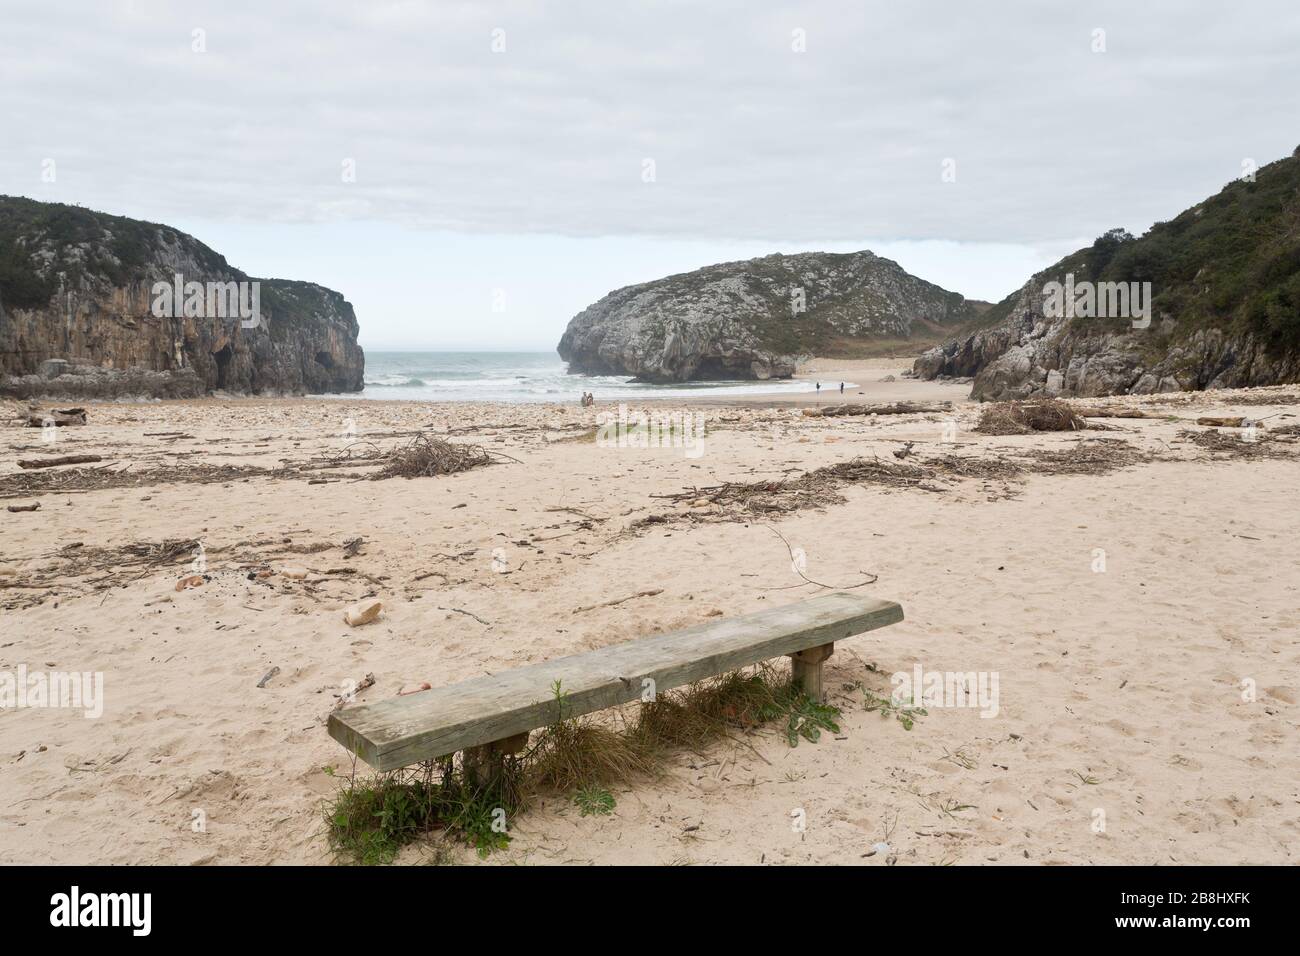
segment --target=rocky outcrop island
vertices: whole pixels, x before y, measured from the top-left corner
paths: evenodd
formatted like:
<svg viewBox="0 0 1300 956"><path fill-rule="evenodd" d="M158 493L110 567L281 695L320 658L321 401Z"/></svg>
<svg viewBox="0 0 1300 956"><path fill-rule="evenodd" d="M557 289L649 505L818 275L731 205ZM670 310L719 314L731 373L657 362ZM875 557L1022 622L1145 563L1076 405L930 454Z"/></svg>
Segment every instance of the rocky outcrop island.
<svg viewBox="0 0 1300 956"><path fill-rule="evenodd" d="M770 256L720 264L616 290L572 318L557 348L572 372L633 376L644 381L667 383L706 379L766 379L791 377L799 357L842 353L864 343L911 339L923 332L933 341L936 332L952 333L978 316L984 306L907 273L899 264L866 251L845 254L811 253Z"/></svg>

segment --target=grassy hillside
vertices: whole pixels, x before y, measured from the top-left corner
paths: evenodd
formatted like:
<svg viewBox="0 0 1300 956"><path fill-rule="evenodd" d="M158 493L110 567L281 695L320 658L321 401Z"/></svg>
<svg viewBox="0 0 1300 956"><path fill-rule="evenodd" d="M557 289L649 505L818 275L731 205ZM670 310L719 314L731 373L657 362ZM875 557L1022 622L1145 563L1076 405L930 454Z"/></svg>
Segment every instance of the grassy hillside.
<svg viewBox="0 0 1300 956"><path fill-rule="evenodd" d="M1254 182L1233 181L1215 195L1166 222L1159 222L1137 239L1123 230L1112 230L1033 278L1036 283L1061 278L1070 271L1080 280L1152 283L1154 316L1169 315L1178 322L1172 337L1183 337L1201 328L1256 335L1271 354L1286 355L1300 351L1300 152L1259 169ZM1017 297L1015 293L995 305L977 322L977 327L992 327L1007 318ZM1124 320L1111 320L1118 331L1127 326ZM1099 325L1108 320L1091 319L1085 321Z"/></svg>

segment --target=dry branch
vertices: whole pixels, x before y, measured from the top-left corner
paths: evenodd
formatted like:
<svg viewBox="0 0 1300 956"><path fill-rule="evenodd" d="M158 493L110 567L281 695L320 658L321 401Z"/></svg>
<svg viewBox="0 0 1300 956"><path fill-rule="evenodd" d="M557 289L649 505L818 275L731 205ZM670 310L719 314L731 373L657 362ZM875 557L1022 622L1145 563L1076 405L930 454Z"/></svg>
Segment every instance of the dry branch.
<svg viewBox="0 0 1300 956"><path fill-rule="evenodd" d="M576 614L600 608L613 606L642 597L654 596L663 592L663 588L657 588L640 591L624 597L589 606L582 606L574 609L572 613Z"/></svg>
<svg viewBox="0 0 1300 956"><path fill-rule="evenodd" d="M84 454L82 455L71 455L51 458L20 460L17 463L20 468L27 469L37 469L67 465L85 464L100 462L104 459L100 455Z"/></svg>
<svg viewBox="0 0 1300 956"><path fill-rule="evenodd" d="M802 413L805 417L821 417L887 415L927 413L941 413L951 411L951 402L945 402L940 404L926 405L911 403L899 403L878 405L850 404L833 405L820 408L805 408Z"/></svg>

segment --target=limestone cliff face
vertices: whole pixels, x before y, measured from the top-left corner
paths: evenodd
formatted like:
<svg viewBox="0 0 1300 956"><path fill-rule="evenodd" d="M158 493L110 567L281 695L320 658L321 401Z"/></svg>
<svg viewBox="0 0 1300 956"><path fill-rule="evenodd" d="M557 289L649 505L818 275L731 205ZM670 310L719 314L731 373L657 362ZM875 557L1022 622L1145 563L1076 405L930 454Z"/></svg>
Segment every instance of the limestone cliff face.
<svg viewBox="0 0 1300 956"><path fill-rule="evenodd" d="M135 375L132 380L180 383L154 390L166 394L198 389L254 393L344 392L362 389L364 355L357 342L358 324L350 304L340 294L312 283L249 277L199 241L170 227L97 213L77 207L0 196L0 372L16 390L33 391L32 383L15 377L48 375L60 358L79 368L129 370L163 375ZM237 317L171 317L154 315L154 283L173 282L178 273L188 282L260 282L260 323L246 328ZM52 379L48 392L58 393L59 382Z"/></svg>
<svg viewBox="0 0 1300 956"><path fill-rule="evenodd" d="M1031 279L982 317L983 328L925 352L913 368L918 377L973 377L972 399L1001 400L1041 395L1092 396L1283 384L1300 381L1300 149L1295 154L1261 168L1254 181L1237 181L1168 222L1158 223L1139 239L1115 229ZM1115 282L1133 290L1149 283L1147 328L1135 327L1131 317L1064 317L1046 292L1048 283L1063 283L1067 276L1096 288Z"/></svg>
<svg viewBox="0 0 1300 956"><path fill-rule="evenodd" d="M1016 292L1007 318L993 326L926 351L914 364L918 378L973 377L971 398L983 401L1019 399L1040 396L1072 396L1085 397L1254 386L1300 381L1300 356L1273 354L1254 333L1202 327L1181 336L1176 323L1168 315L1153 320L1150 329L1140 330L1094 319L1049 317L1044 308L1044 273Z"/></svg>
<svg viewBox="0 0 1300 956"><path fill-rule="evenodd" d="M853 340L910 337L918 324L929 332L940 326L956 327L976 317L977 306L959 296L908 274L895 263L864 251L850 254L809 253L725 263L614 291L572 318L557 349L572 371L600 374L629 374L648 381L668 382L715 378L779 378L793 375L797 356L819 353Z"/></svg>

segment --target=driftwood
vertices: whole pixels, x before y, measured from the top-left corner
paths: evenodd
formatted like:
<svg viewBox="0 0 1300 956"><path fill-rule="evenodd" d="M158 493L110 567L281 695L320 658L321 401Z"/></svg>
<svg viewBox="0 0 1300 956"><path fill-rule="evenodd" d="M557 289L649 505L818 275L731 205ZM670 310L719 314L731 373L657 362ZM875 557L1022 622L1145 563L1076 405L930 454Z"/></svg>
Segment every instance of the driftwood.
<svg viewBox="0 0 1300 956"><path fill-rule="evenodd" d="M44 427L48 421L56 426L86 425L87 421L87 414L85 408L73 408L52 410L47 412L29 411L27 417L26 426L31 427Z"/></svg>
<svg viewBox="0 0 1300 956"><path fill-rule="evenodd" d="M1078 415L1085 418L1106 418L1139 419L1159 418L1167 416L1153 415L1138 409L1099 407L1075 407L1074 411Z"/></svg>
<svg viewBox="0 0 1300 956"><path fill-rule="evenodd" d="M1203 426L1224 427L1240 428L1245 426L1249 420L1243 417L1201 417L1196 420L1196 424Z"/></svg>
<svg viewBox="0 0 1300 956"><path fill-rule="evenodd" d="M25 505L10 505L6 508L10 513L30 512L34 512L40 509L41 506L39 502Z"/></svg>
<svg viewBox="0 0 1300 956"><path fill-rule="evenodd" d="M802 414L807 417L820 417L884 415L927 413L939 413L951 411L951 402L945 402L937 405L925 405L913 403L899 403L879 405L848 404L834 405L818 408L804 408Z"/></svg>
<svg viewBox="0 0 1300 956"><path fill-rule="evenodd" d="M373 673L367 673L363 679L352 688L351 693L341 694L331 710L337 711L355 702L356 695L374 685L376 681L375 677Z"/></svg>
<svg viewBox="0 0 1300 956"><path fill-rule="evenodd" d="M36 469L66 465L84 464L102 462L102 456L86 454L88 455L72 455L52 458L20 460L17 463L21 469Z"/></svg>
<svg viewBox="0 0 1300 956"><path fill-rule="evenodd" d="M655 596L663 592L664 588L656 588L639 591L626 596L597 604L588 606L582 606L574 609L571 613L576 614L600 608L615 606L637 598Z"/></svg>

